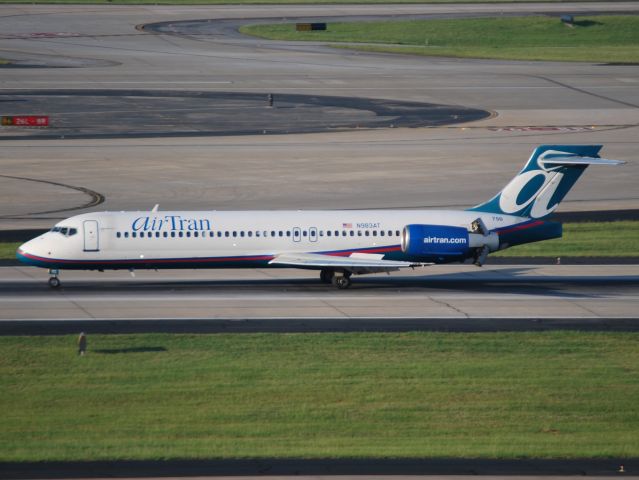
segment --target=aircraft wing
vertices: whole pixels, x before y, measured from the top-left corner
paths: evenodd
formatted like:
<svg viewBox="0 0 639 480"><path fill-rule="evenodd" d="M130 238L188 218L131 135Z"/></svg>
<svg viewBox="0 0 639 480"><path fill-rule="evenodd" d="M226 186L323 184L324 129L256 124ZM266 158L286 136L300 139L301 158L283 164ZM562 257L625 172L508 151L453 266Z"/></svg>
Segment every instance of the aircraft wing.
<svg viewBox="0 0 639 480"><path fill-rule="evenodd" d="M325 268L342 269L356 274L386 272L398 270L402 268L412 267L426 265L421 263L414 263L401 261L383 260L383 255L358 253L354 253L349 256L341 256L311 253L284 253L275 256L268 264L284 265L301 268Z"/></svg>

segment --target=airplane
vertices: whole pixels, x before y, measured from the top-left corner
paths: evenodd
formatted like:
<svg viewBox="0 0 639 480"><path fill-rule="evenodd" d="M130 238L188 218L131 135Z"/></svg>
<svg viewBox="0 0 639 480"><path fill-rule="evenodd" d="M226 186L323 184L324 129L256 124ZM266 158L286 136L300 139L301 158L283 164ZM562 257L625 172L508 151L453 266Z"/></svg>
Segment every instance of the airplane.
<svg viewBox="0 0 639 480"><path fill-rule="evenodd" d="M319 270L321 281L342 289L350 287L352 275L394 271L405 268L471 260L480 267L490 253L517 245L562 237L562 224L547 219L589 165L618 165L626 162L599 158L600 145L543 145L536 148L522 170L492 199L466 210L400 210L256 211L160 211L157 204L151 211L84 213L59 222L51 230L19 246L16 255L25 264L49 269L49 284L53 289L60 286L59 272L64 269L75 270L138 269L191 268L242 268L289 267Z"/></svg>

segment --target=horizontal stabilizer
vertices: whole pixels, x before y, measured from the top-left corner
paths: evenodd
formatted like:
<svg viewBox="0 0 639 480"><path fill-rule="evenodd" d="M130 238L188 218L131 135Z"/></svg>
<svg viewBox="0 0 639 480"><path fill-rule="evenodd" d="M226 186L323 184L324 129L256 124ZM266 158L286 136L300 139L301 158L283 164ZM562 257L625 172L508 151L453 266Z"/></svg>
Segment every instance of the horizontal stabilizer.
<svg viewBox="0 0 639 480"><path fill-rule="evenodd" d="M558 165L619 165L627 163L619 160L615 160L600 158L589 157L571 156L566 156L564 157L556 157L548 159L542 159L541 162L545 164Z"/></svg>

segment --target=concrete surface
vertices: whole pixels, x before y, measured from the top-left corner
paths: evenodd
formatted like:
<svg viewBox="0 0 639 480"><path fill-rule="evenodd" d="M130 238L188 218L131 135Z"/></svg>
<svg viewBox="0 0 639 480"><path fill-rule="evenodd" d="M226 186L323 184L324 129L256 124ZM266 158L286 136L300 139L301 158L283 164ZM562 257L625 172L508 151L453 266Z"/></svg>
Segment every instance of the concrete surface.
<svg viewBox="0 0 639 480"><path fill-rule="evenodd" d="M639 112L639 66L599 65L580 63L468 60L368 54L327 48L321 45L263 41L238 35L233 28L244 18L276 19L388 15L476 15L544 12L558 14L567 12L564 4L489 4L477 5L217 6L206 7L158 6L54 6L4 5L0 20L0 55L6 58L54 62L71 68L3 68L0 89L124 89L324 95L432 103L484 109L496 113L492 118L462 126L412 129L397 128L280 136L246 136L233 138L3 141L0 156L2 174L22 179L0 177L0 229L46 227L59 219L84 210L88 194L61 186L82 187L105 196L103 210L146 209L159 202L166 209L331 208L471 206L494 195L519 169L534 147L542 143L603 143L605 155L629 161L623 168L591 168L562 204L560 210L630 209L639 207L639 163L637 159ZM151 34L135 28L142 24L197 19L225 20L228 24L216 35ZM639 11L636 2L570 3L570 13ZM11 114L11 102L0 103L3 114ZM74 208L61 213L41 213ZM52 181L51 186L34 180Z"/></svg>
<svg viewBox="0 0 639 480"><path fill-rule="evenodd" d="M639 265L486 266L481 269L471 265L429 266L410 273L353 277L352 289L341 291L320 283L316 272L290 269L137 271L133 279L127 271L105 272L61 272L62 288L54 290L47 287L47 270L25 267L0 267L0 320L32 319L36 320L59 319L275 319L424 318L476 319L497 318L581 318L586 319L619 318L636 318L639 307Z"/></svg>

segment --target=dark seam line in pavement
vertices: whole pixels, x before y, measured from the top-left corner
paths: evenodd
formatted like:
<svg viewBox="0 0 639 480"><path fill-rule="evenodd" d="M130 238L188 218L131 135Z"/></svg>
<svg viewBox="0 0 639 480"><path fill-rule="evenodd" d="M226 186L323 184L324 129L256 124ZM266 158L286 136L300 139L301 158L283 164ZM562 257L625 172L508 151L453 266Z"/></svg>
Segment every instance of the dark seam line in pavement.
<svg viewBox="0 0 639 480"><path fill-rule="evenodd" d="M0 177L41 183L62 187L75 190L91 196L91 200L85 204L80 206L32 213L25 215L36 215L62 212L88 208L94 207L101 204L105 201L105 196L92 190L82 187L74 186L57 182L50 181L25 177L5 175L0 175ZM14 216L10 215L0 216L0 219L12 219L18 216L22 216L26 214L21 214Z"/></svg>
<svg viewBox="0 0 639 480"><path fill-rule="evenodd" d="M551 79L547 77L534 75L527 75L533 78L538 78L557 85L571 90L591 96L609 101L615 103L634 108L639 108L639 105L634 104L615 99L602 95L598 94L576 87L571 86L555 80Z"/></svg>
<svg viewBox="0 0 639 480"><path fill-rule="evenodd" d="M627 472L635 472L639 458L632 457L556 459L532 458L503 459L458 457L410 458L390 458L370 457L348 458L277 458L256 457L252 458L147 460L53 461L35 462L0 462L0 478L24 479L83 478L167 477L250 476L262 475L281 476L318 475L326 476L345 475L484 475L513 476L517 475L558 476L579 475L619 477L620 466L624 465Z"/></svg>
<svg viewBox="0 0 639 480"><path fill-rule="evenodd" d="M497 317L439 317L429 318L411 317L389 318L350 317L282 318L240 318L197 319L187 318L144 319L126 318L108 319L100 318L96 319L0 320L0 336L49 336L68 335L83 331L93 334L131 334L154 333L174 334L178 333L207 334L300 333L339 333L374 332L381 333L421 332L474 333L562 331L601 332L639 332L639 322L637 317L565 317L550 318L538 317L521 318Z"/></svg>

